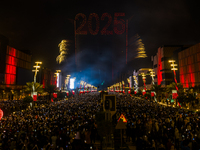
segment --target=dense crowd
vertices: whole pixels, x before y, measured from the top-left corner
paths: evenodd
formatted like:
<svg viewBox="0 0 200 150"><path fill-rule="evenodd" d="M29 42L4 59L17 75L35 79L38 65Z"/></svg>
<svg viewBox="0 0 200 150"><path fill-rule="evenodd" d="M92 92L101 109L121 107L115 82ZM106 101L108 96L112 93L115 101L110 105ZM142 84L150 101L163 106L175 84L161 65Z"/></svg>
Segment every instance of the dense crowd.
<svg viewBox="0 0 200 150"><path fill-rule="evenodd" d="M98 104L98 100L97 95L91 95L89 96L83 96L78 98L74 98L67 101L62 101L49 104L43 104L33 109L28 109L21 111L15 112L8 116L2 118L1 122L0 130L0 134L1 148L14 150L15 149L23 150L58 149L86 149L90 148L91 139L96 136L97 133L95 121L94 122L95 113L100 110L100 104ZM85 146L81 148L79 146Z"/></svg>
<svg viewBox="0 0 200 150"><path fill-rule="evenodd" d="M12 150L16 149L23 150L57 149L61 150L70 149L96 149L92 145L98 137L98 133L97 131L98 127L95 121L95 113L102 111L103 104L99 102L99 94L88 94L80 96L64 101L55 102L48 104L44 103L39 105L33 109L26 109L22 111L16 111L5 117L4 116L0 122L0 145L1 149ZM126 137L125 142L131 141L137 148L137 150L149 149L160 150L171 150L180 148L183 150L196 150L200 149L200 128L199 130L200 123L198 113L190 112L182 109L163 106L151 101L125 96L116 95L117 99L117 111L113 118L113 124L116 125L118 119L121 114L124 114L128 122L127 121ZM8 106L7 102L2 102L1 108L6 107L10 110L9 106L13 107L16 104L20 106L20 102L10 102Z"/></svg>
<svg viewBox="0 0 200 150"><path fill-rule="evenodd" d="M172 150L181 148L183 150L200 150L200 122L198 113L191 112L183 109L163 106L151 101L134 98L126 97L122 97L117 101L121 103L118 105L118 109L116 115L116 121L119 117L122 112L128 120L126 134L128 142L131 139L132 142L136 144L137 150L147 149Z"/></svg>

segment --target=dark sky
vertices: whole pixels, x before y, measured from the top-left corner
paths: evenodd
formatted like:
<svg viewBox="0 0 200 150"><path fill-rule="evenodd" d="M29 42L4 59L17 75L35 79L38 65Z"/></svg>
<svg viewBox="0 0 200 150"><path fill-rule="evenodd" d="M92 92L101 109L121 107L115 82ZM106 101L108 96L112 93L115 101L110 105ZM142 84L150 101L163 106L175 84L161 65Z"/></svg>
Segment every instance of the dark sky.
<svg viewBox="0 0 200 150"><path fill-rule="evenodd" d="M199 6L192 1L180 0L169 0L165 1L155 0L135 0L113 1L108 2L104 1L93 1L93 3L85 1L53 0L41 0L31 1L27 0L9 1L0 2L0 34L1 34L9 38L10 45L18 49L27 49L32 51L33 61L39 60L42 61L44 66L51 68L55 66L56 62L56 57L59 53L58 43L63 39L74 39L74 34L73 24L67 19L74 19L77 13L83 13L88 17L90 13L97 13L100 17L103 13L107 12L114 16L114 12L124 12L127 18L129 18L129 37L136 35L134 34L139 34L145 46L147 55L150 56L155 54L158 47L162 45L184 44L186 45L195 44L200 42L199 36L200 32L200 19ZM151 62L149 58L141 60L141 62ZM144 64L140 67L145 67L145 63ZM99 41L99 42L101 46L101 41Z"/></svg>

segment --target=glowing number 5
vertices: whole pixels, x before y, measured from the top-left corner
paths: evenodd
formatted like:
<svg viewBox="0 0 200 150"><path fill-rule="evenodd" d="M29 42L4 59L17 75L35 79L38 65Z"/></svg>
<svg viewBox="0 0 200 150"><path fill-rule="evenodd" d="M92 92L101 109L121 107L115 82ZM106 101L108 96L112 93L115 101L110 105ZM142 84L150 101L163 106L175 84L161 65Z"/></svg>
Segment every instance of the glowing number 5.
<svg viewBox="0 0 200 150"><path fill-rule="evenodd" d="M118 21L117 17L121 16L125 16L125 13L115 13L114 16L114 32L119 35L119 34L123 34L125 31L125 21L123 19L119 19ZM120 29L122 30L119 30Z"/></svg>

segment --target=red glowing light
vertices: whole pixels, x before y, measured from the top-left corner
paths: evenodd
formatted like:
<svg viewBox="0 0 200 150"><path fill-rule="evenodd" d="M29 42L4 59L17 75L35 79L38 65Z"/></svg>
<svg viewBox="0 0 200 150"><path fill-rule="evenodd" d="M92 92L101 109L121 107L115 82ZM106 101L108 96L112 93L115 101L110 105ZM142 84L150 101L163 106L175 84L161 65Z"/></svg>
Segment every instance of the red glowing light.
<svg viewBox="0 0 200 150"><path fill-rule="evenodd" d="M114 16L114 32L119 35L119 34L123 34L125 31L125 21L122 19L118 19L120 20L116 19L121 16L125 16L125 13L115 13ZM120 29L122 30L119 30Z"/></svg>
<svg viewBox="0 0 200 150"><path fill-rule="evenodd" d="M87 19L86 15L82 13L78 13L75 17L75 34L82 35L87 35L87 29L86 31L85 27L87 23ZM97 35L99 31L100 24L99 20L99 16L95 13L91 13L89 16L88 21L88 29L91 35ZM115 33L119 35L119 34L123 34L125 31L125 21L123 19L119 19L119 17L121 17L125 16L125 13L115 13L114 16L114 29L113 29ZM102 22L106 17L108 18L108 22L107 23L103 28L101 31L101 35L113 35L113 31L109 31L108 29L112 22L112 18L110 14L106 13L103 13L101 17ZM94 17L96 21L96 28L94 31L92 28L92 18ZM76 30L76 24L80 24L78 28Z"/></svg>
<svg viewBox="0 0 200 150"><path fill-rule="evenodd" d="M57 98L57 93L53 93L53 97L56 98Z"/></svg>
<svg viewBox="0 0 200 150"><path fill-rule="evenodd" d="M151 96L154 97L154 92L151 92Z"/></svg>
<svg viewBox="0 0 200 150"><path fill-rule="evenodd" d="M6 71L5 78L5 82L7 86L10 84L15 84L16 80L16 67L17 63L16 54L16 49L9 47L7 47L7 51L6 62L6 68L5 73Z"/></svg>
<svg viewBox="0 0 200 150"><path fill-rule="evenodd" d="M87 35L87 31L84 31L82 30L87 22L86 15L82 13L78 13L75 17L75 20L79 20L79 19L81 16L83 20L82 21L81 25L76 29L75 33L78 34L83 35Z"/></svg>
<svg viewBox="0 0 200 150"><path fill-rule="evenodd" d="M126 63L127 65L127 60L128 46L128 18L126 21Z"/></svg>
<svg viewBox="0 0 200 150"><path fill-rule="evenodd" d="M33 101L37 101L37 95L33 95Z"/></svg>
<svg viewBox="0 0 200 150"><path fill-rule="evenodd" d="M161 55L161 50L163 49L159 48L158 51L158 64L157 75L157 79L158 83L156 84L160 85L162 81L162 70L161 72L162 68L162 64L161 60L162 56Z"/></svg>
<svg viewBox="0 0 200 150"><path fill-rule="evenodd" d="M101 35L113 35L113 31L106 30L108 29L108 28L111 24L112 20L112 16L110 15L111 14L105 13L103 14L102 14L101 18L102 22L105 18L106 16L108 18L108 22L107 23L101 31Z"/></svg>
<svg viewBox="0 0 200 150"><path fill-rule="evenodd" d="M99 30L99 17L96 13L92 13L89 15L88 22L88 26L89 32L93 35L94 35L98 34ZM96 20L96 27L95 31L93 31L92 26L92 20L93 16Z"/></svg>
<svg viewBox="0 0 200 150"><path fill-rule="evenodd" d="M0 108L0 120L1 120L3 116L3 112Z"/></svg>

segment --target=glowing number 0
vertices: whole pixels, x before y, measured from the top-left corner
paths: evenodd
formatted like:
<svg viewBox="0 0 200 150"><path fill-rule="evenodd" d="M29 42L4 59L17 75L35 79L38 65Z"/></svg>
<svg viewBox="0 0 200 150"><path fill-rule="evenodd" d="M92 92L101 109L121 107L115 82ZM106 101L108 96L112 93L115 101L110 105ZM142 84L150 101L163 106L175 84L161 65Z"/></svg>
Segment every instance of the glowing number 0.
<svg viewBox="0 0 200 150"><path fill-rule="evenodd" d="M75 16L75 20L79 20L79 17L82 17L83 19L82 23L81 24L77 29L75 32L76 34L87 35L87 31L81 31L85 25L87 21L86 22L86 18L85 14L80 13Z"/></svg>
<svg viewBox="0 0 200 150"><path fill-rule="evenodd" d="M114 16L114 32L119 35L119 34L123 34L125 31L125 21L123 19L117 20L117 17L121 16L125 16L125 13L115 13ZM121 28L121 30L117 30L120 29Z"/></svg>
<svg viewBox="0 0 200 150"><path fill-rule="evenodd" d="M99 30L99 17L96 13L92 13L89 15L88 22L88 26L89 32L93 35L94 35L98 34ZM96 27L95 32L92 28L92 18L95 17L96 21Z"/></svg>
<svg viewBox="0 0 200 150"><path fill-rule="evenodd" d="M113 35L113 31L108 31L107 29L110 25L112 21L112 18L110 14L106 13L105 13L101 16L101 20L104 20L106 16L107 18L108 16L108 22L107 23L101 31L101 35Z"/></svg>

